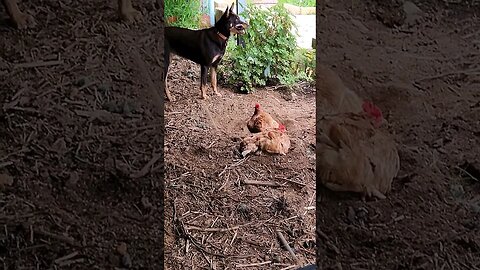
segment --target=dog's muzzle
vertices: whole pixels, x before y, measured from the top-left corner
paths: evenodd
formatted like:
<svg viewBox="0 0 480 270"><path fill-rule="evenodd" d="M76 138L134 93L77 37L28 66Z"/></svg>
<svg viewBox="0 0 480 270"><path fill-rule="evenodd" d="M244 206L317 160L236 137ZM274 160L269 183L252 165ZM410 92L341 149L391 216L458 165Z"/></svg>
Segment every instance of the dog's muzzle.
<svg viewBox="0 0 480 270"><path fill-rule="evenodd" d="M235 29L238 34L245 34L246 27L247 29L249 25L246 23L242 23L240 24L235 25Z"/></svg>

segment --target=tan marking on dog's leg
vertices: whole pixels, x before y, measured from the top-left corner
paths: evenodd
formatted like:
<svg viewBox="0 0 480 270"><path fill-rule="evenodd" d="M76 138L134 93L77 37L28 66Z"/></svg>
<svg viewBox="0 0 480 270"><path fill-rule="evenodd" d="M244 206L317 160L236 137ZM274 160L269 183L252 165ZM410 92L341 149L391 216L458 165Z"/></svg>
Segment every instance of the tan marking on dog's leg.
<svg viewBox="0 0 480 270"><path fill-rule="evenodd" d="M142 15L138 10L134 9L132 5L131 0L118 0L118 2L120 18L130 23L136 22L141 20L143 16Z"/></svg>
<svg viewBox="0 0 480 270"><path fill-rule="evenodd" d="M217 87L217 75L216 68L212 67L211 70L211 84L215 94L218 96L221 96L221 94L222 93L218 92Z"/></svg>
<svg viewBox="0 0 480 270"><path fill-rule="evenodd" d="M207 100L205 99L209 99L208 98L206 91L206 87L207 89L206 85L201 84L200 90L201 88L202 99Z"/></svg>
<svg viewBox="0 0 480 270"><path fill-rule="evenodd" d="M222 56L219 54L218 54L214 56L212 60L211 64L215 63L218 58Z"/></svg>
<svg viewBox="0 0 480 270"><path fill-rule="evenodd" d="M175 100L171 94L168 88L168 71L165 79L165 93L167 97L167 98L170 102L174 102Z"/></svg>
<svg viewBox="0 0 480 270"><path fill-rule="evenodd" d="M16 0L2 0L8 14L15 25L18 29L22 29L26 28L30 26L32 27L36 25L35 21L31 15L24 13L21 12L17 4Z"/></svg>

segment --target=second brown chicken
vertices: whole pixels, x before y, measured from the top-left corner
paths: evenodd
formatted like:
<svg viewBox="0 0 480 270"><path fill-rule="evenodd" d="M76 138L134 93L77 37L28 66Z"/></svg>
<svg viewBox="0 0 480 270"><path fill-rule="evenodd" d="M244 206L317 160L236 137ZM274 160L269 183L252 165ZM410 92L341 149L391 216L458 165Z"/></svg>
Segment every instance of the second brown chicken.
<svg viewBox="0 0 480 270"><path fill-rule="evenodd" d="M285 125L281 125L277 128L261 131L263 132L256 133L243 139L240 146L240 151L243 157L247 156L248 154L255 153L261 151L271 154L277 154L286 155L290 147L290 139L286 132Z"/></svg>

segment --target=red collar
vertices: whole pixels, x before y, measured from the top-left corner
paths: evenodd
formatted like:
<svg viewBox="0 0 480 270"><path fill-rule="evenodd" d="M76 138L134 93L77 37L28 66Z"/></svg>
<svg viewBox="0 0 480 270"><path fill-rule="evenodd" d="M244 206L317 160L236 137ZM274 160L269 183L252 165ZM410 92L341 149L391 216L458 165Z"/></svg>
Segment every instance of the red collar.
<svg viewBox="0 0 480 270"><path fill-rule="evenodd" d="M224 40L224 41L228 39L228 37L224 36L224 35L217 31L217 35L223 40Z"/></svg>

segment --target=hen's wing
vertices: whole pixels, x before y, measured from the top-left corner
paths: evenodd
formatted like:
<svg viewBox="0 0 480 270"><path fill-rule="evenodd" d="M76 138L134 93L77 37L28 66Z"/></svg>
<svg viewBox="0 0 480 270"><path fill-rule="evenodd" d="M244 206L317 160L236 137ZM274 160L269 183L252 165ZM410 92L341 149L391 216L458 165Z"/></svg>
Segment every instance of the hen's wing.
<svg viewBox="0 0 480 270"><path fill-rule="evenodd" d="M324 120L320 122L320 135L317 141L317 171L321 182L328 188L335 191L343 191L360 192L369 196L375 196L382 199L385 198L384 194L390 190L393 172L398 172L399 164L398 155L390 137L379 130L375 130L372 126L370 121L361 115L353 114L342 114Z"/></svg>
<svg viewBox="0 0 480 270"><path fill-rule="evenodd" d="M321 131L320 138L317 142L317 174L320 180L326 187L335 191L340 191L363 192L364 190L362 183L364 183L365 168L366 164L362 148L358 146L358 141L355 141L350 134L349 130L334 121L325 121L322 126Z"/></svg>
<svg viewBox="0 0 480 270"><path fill-rule="evenodd" d="M268 132L268 139L261 142L261 147L263 151L273 154L280 154L284 155L289 152L288 151L290 146L290 140L287 134L277 131L272 131Z"/></svg>
<svg viewBox="0 0 480 270"><path fill-rule="evenodd" d="M393 180L398 174L400 167L400 161L396 145L393 139L390 135L378 130L368 143L368 150L366 153L373 167L373 173L374 177L370 185L373 186L382 193L386 193L390 191Z"/></svg>

